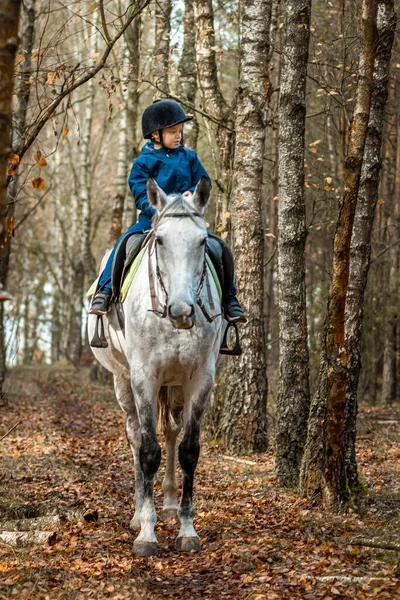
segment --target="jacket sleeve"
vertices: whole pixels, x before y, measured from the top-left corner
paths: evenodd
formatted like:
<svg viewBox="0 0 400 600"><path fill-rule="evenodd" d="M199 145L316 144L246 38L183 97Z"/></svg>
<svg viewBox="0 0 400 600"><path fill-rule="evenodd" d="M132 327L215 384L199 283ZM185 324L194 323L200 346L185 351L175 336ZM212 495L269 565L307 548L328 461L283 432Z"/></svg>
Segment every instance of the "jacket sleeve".
<svg viewBox="0 0 400 600"><path fill-rule="evenodd" d="M191 168L191 186L188 191L193 193L197 184L200 180L203 175L208 179L211 185L211 180L208 174L201 163L197 155L194 151L191 151L189 157Z"/></svg>
<svg viewBox="0 0 400 600"><path fill-rule="evenodd" d="M150 218L157 212L150 204L147 195L147 181L150 177L150 173L148 167L137 159L133 164L128 180L129 187L134 197L136 207L145 215Z"/></svg>

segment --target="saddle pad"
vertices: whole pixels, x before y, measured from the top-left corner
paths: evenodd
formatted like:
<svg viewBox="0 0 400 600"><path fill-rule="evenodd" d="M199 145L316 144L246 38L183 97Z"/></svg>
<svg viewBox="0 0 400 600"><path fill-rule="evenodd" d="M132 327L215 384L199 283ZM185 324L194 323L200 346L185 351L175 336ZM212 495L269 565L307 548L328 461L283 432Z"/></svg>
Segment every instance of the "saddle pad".
<svg viewBox="0 0 400 600"><path fill-rule="evenodd" d="M123 303L138 269L141 263L145 253L147 249L147 244L139 253L133 262L124 280L123 284L121 288L121 300ZM211 261L208 255L206 255L206 260L209 267L217 288L219 300L221 303L222 295L222 291L221 286L216 273L214 266Z"/></svg>
<svg viewBox="0 0 400 600"><path fill-rule="evenodd" d="M147 243L140 251L139 253L133 261L126 275L122 286L121 287L121 301L123 302L129 289L137 270L140 265L144 255L146 248L147 250ZM86 295L89 299L96 293L100 276L93 283L90 287Z"/></svg>
<svg viewBox="0 0 400 600"><path fill-rule="evenodd" d="M139 252L139 253L132 263L121 287L121 301L124 302L133 280L146 252L148 244ZM208 254L206 254L206 261L211 273L217 289L219 299L220 303L222 299L222 289L213 264ZM87 293L87 297L90 298L96 292L99 278L94 282L91 286Z"/></svg>
<svg viewBox="0 0 400 600"><path fill-rule="evenodd" d="M97 289L99 280L100 277L97 277L97 278L92 284L86 294L86 297L89 299L94 295Z"/></svg>
<svg viewBox="0 0 400 600"><path fill-rule="evenodd" d="M129 290L133 280L139 267L141 263L145 253L148 247L148 242L140 251L139 253L133 261L122 284L120 294L121 302L125 302L124 301Z"/></svg>

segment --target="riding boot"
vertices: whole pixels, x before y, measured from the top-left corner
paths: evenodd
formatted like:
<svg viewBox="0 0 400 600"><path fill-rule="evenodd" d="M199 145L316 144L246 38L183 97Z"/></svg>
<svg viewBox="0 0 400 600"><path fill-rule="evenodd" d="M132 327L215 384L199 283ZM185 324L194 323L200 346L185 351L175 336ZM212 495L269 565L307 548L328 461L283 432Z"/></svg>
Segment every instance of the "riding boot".
<svg viewBox="0 0 400 600"><path fill-rule="evenodd" d="M222 303L224 310L224 315L227 320L231 322L237 322L246 323L247 319L236 296L236 288L234 282L234 262L231 250L224 240L215 234L209 233L208 244L211 258L220 279L220 273L218 267L222 266L223 278L223 286ZM215 246L216 241L219 246L220 252L216 251Z"/></svg>
<svg viewBox="0 0 400 600"><path fill-rule="evenodd" d="M226 300L225 307L225 311L224 315L226 319L230 322L239 323L246 323L247 319L239 302L236 296L231 296Z"/></svg>
<svg viewBox="0 0 400 600"><path fill-rule="evenodd" d="M111 298L111 293L103 290L99 290L93 297L88 313L100 316L104 315L108 312L110 304Z"/></svg>

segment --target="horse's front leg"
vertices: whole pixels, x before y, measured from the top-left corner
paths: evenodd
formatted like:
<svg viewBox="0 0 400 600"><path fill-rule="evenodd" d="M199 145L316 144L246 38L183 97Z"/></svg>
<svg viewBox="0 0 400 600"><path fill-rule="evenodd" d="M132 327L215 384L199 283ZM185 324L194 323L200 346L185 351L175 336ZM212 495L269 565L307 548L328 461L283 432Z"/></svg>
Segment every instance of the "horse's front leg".
<svg viewBox="0 0 400 600"><path fill-rule="evenodd" d="M176 518L179 507L177 497L176 458L176 441L182 426L182 419L183 397L182 392L179 388L171 387L168 388L167 407L164 413L164 422L162 422L162 427L165 439L166 459L166 468L162 486L164 494L164 501L161 516L164 521L172 518Z"/></svg>
<svg viewBox="0 0 400 600"><path fill-rule="evenodd" d="M141 441L140 426L131 386L130 380L120 376L114 375L114 387L116 396L119 404L125 415L125 426L126 436L131 449L134 460L135 478L135 513L130 523L130 528L140 528L140 514L143 501L143 472L141 467L139 454Z"/></svg>
<svg viewBox="0 0 400 600"><path fill-rule="evenodd" d="M140 532L134 542L134 551L140 556L149 556L156 555L158 543L154 530L156 523L156 513L154 503L154 479L160 464L161 456L161 448L158 442L156 432L157 402L159 386L142 380L138 382L133 375L132 380L132 386L140 427L140 443L139 456L140 464L143 475L143 496L140 514Z"/></svg>
<svg viewBox="0 0 400 600"><path fill-rule="evenodd" d="M198 460L200 451L200 428L202 416L209 400L213 384L213 378L209 378L207 382L202 381L197 384L193 381L193 385L184 390L185 398L184 421L184 434L183 439L179 447L179 459L182 470L182 494L180 506L178 512L178 516L180 523L180 529L177 540L177 545L178 549L185 551L195 550L200 552L201 548L199 538L193 524L194 512L192 500L194 475Z"/></svg>

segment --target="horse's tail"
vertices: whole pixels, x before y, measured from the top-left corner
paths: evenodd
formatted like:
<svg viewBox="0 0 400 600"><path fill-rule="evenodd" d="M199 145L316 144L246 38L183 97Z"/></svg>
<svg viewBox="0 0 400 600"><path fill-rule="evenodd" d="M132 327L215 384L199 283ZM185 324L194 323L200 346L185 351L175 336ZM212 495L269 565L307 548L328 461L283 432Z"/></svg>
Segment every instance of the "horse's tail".
<svg viewBox="0 0 400 600"><path fill-rule="evenodd" d="M160 431L165 431L171 421L172 416L170 413L168 402L168 386L162 386L159 393L158 412L158 427Z"/></svg>

